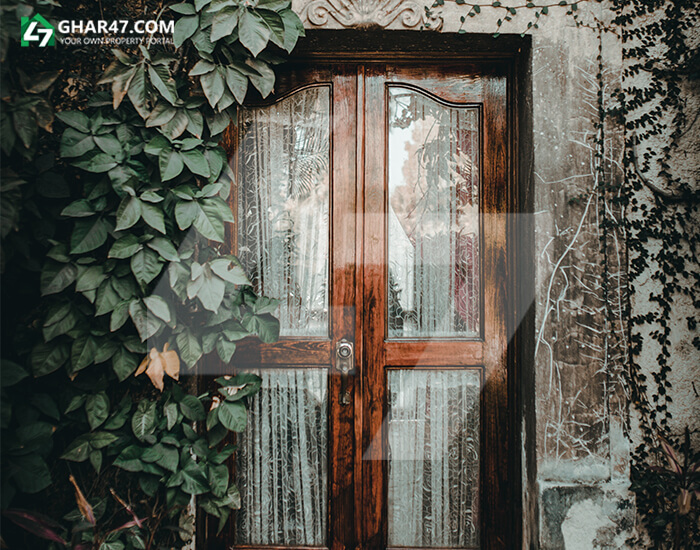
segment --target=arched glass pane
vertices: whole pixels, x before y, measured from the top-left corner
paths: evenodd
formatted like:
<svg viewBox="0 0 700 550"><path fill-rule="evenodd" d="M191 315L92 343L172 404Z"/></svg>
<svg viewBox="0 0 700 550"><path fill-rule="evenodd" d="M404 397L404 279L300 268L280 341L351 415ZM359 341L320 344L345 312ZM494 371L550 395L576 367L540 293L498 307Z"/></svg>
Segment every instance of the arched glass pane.
<svg viewBox="0 0 700 550"><path fill-rule="evenodd" d="M475 107L450 107L409 88L390 87L389 94L388 143L388 338L417 337L473 337L479 335L480 318L479 275L479 110Z"/></svg>
<svg viewBox="0 0 700 550"><path fill-rule="evenodd" d="M257 292L283 301L275 314L280 320L282 336L328 336L329 198L330 176L330 87L314 87L301 90L271 106L241 109L239 114L238 193L238 255Z"/></svg>

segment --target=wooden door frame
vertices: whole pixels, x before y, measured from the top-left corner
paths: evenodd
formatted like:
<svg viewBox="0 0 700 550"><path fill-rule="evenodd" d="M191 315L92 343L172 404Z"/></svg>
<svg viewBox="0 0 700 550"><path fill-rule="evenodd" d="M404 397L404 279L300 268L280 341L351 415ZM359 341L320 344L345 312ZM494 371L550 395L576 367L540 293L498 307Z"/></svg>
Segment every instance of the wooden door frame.
<svg viewBox="0 0 700 550"><path fill-rule="evenodd" d="M504 548L520 548L522 544L522 437L523 418L528 429L528 448L534 448L528 419L534 416L530 384L524 384L531 379L532 347L529 342L534 335L533 316L530 299L534 270L530 252L532 248L532 217L517 214L532 213L532 181L531 121L529 95L530 37L504 36L495 41L490 35L464 35L409 31L359 30L312 30L300 42L288 63L308 67L318 63L326 65L333 62L367 64L387 62L411 63L428 61L473 64L485 66L492 62L507 64L508 190L507 204L508 222L508 297L507 334L511 336L507 346L508 392L509 404L506 423L510 448L506 472L501 472L501 481L507 492L506 500L510 503L505 529L511 535ZM344 488L330 484L331 497L343 499L342 509L363 510L362 461L363 421L355 422L353 453L354 461L352 495ZM343 548L358 548L364 534L360 513L354 513L354 526L334 525L343 517L329 517L329 528L342 529ZM355 312L363 312L362 263L362 232L358 221L358 240L355 252L356 281ZM361 102L363 81L357 78L357 134L364 137L364 106ZM355 339L355 357L363 357L362 318L356 314ZM364 173L364 143L358 139L355 162L357 178L362 178ZM218 548L215 536L211 543L198 537L197 546L201 548ZM358 183L355 201L360 212L363 204L362 185ZM528 490L535 469L528 464ZM211 529L204 528L198 531L211 535ZM331 449L335 445L331 431ZM354 391L355 396L361 395L361 391Z"/></svg>

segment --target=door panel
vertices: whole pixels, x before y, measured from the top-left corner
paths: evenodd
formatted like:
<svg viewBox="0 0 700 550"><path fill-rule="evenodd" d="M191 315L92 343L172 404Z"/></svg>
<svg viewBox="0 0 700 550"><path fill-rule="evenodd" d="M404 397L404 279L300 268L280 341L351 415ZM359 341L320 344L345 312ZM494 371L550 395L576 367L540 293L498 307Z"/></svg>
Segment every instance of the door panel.
<svg viewBox="0 0 700 550"><path fill-rule="evenodd" d="M224 540L243 547L416 548L511 548L507 479L510 410L507 359L508 268L506 221L509 150L506 103L506 65L428 65L347 63L310 67L289 65L278 80L277 99L241 108L237 126L228 137L237 183L231 202L239 223L229 240L260 292L284 301L279 313L284 331L278 343L266 345L250 340L241 341L234 356L235 368L259 371L264 381L261 393L251 400L250 428L240 439L237 467L244 506ZM350 358L340 358L346 343Z"/></svg>
<svg viewBox="0 0 700 550"><path fill-rule="evenodd" d="M356 317L355 273L356 217L356 69L347 67L298 68L290 65L278 80L276 97L269 101L252 102L239 110L237 126L230 128L226 142L237 183L230 199L238 223L229 236L232 251L241 259L257 291L280 300L281 337L277 343L263 344L251 338L239 341L230 370L258 371L263 379L262 391L252 399L248 429L239 439L240 448L235 466L241 489L243 507L220 540L223 546L260 547L356 547L355 513L355 403L341 405L341 393L357 397L355 369L342 379L336 369L336 347L340 340L354 341Z"/></svg>
<svg viewBox="0 0 700 550"><path fill-rule="evenodd" d="M368 548L405 547L508 548L509 534L502 528L509 524L507 493L508 419L506 315L508 311L506 237L507 171L506 80L504 67L496 65L464 77L464 67L374 65L367 68L366 113L376 122L365 130L366 152L364 187L364 297L365 309L363 372L363 538ZM457 434L414 433L414 443L437 454L413 468L414 475L424 473L422 489L410 500L393 485L405 465L393 465L391 436L392 410L388 403L417 398L416 391L429 395L448 390L447 376L473 376L477 372L482 381L478 409L479 472L467 480L442 476L437 486L426 472L436 468L449 472L452 459L450 450L474 441L475 431L466 429ZM443 429L439 419L444 412L432 402L413 423ZM387 388L396 372L415 377L412 386ZM415 522L400 519L406 506L413 510ZM461 502L453 506L442 499L445 493ZM468 497L459 492L466 484ZM426 372L434 377L429 384ZM441 449L432 449L441 440Z"/></svg>

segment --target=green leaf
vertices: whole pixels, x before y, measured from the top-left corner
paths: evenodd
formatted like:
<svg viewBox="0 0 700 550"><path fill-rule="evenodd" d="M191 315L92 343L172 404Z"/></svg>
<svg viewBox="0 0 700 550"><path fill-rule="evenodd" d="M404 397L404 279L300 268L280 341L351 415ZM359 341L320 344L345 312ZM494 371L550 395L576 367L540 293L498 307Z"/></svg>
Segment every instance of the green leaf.
<svg viewBox="0 0 700 550"><path fill-rule="evenodd" d="M191 226L201 210L199 206L195 201L183 201L177 203L175 209L175 215L178 226L181 230L186 230Z"/></svg>
<svg viewBox="0 0 700 550"><path fill-rule="evenodd" d="M168 324L171 320L171 314L169 305L163 298L157 295L153 295L143 298L143 301L148 309L155 315Z"/></svg>
<svg viewBox="0 0 700 550"><path fill-rule="evenodd" d="M116 241L109 251L108 256L110 258L124 259L132 257L136 252L140 250L142 246L135 235L131 234L127 234Z"/></svg>
<svg viewBox="0 0 700 550"><path fill-rule="evenodd" d="M178 417L178 407L176 403L170 402L165 405L164 410L167 422L167 430L171 430L175 425L177 421Z"/></svg>
<svg viewBox="0 0 700 550"><path fill-rule="evenodd" d="M229 482L229 473L228 466L224 464L218 465L209 465L208 470L208 480L213 494L218 497L222 497L227 491Z"/></svg>
<svg viewBox="0 0 700 550"><path fill-rule="evenodd" d="M147 248L145 248L138 251L131 259L130 264L132 272L139 283L143 284L147 284L154 280L162 270L163 265L159 260L158 254Z"/></svg>
<svg viewBox="0 0 700 550"><path fill-rule="evenodd" d="M192 15L180 18L176 23L174 27L173 39L175 48L181 47L184 42L194 34L198 27L199 21L199 15Z"/></svg>
<svg viewBox="0 0 700 550"><path fill-rule="evenodd" d="M163 149L159 155L159 165L161 176L163 182L173 179L181 173L184 167L184 164L180 153L171 149Z"/></svg>
<svg viewBox="0 0 700 550"><path fill-rule="evenodd" d="M284 9L278 13L283 21L285 30L284 49L289 53L291 53L295 46L300 36L305 36L305 31L302 22L297 14L291 9Z"/></svg>
<svg viewBox="0 0 700 550"><path fill-rule="evenodd" d="M61 211L61 215L68 217L77 217L77 218L93 216L95 212L91 204L85 199L80 199L73 202Z"/></svg>
<svg viewBox="0 0 700 550"><path fill-rule="evenodd" d="M80 254L94 250L100 247L106 241L108 234L108 223L103 219L99 217L92 219L80 220L76 221L71 238L71 254Z"/></svg>
<svg viewBox="0 0 700 550"><path fill-rule="evenodd" d="M202 350L198 339L189 329L185 328L184 330L176 335L176 342L180 356L184 363L189 367L193 367L202 355Z"/></svg>
<svg viewBox="0 0 700 550"><path fill-rule="evenodd" d="M264 343L272 343L277 341L279 337L279 321L270 314L254 315L248 322L249 324L245 327L254 332L255 332Z"/></svg>
<svg viewBox="0 0 700 550"><path fill-rule="evenodd" d="M88 421L92 430L93 430L102 424L109 417L109 400L105 392L99 392L99 393L88 396L85 406Z"/></svg>
<svg viewBox="0 0 700 550"><path fill-rule="evenodd" d="M96 136L94 140L97 145L102 151L111 156L119 158L122 153L122 147L118 139L114 136L110 134L100 136Z"/></svg>
<svg viewBox="0 0 700 550"><path fill-rule="evenodd" d="M112 339L106 338L104 339L100 339L97 344L97 350L94 357L94 363L97 364L104 362L113 357L117 350L120 346L119 343ZM128 317L128 303L125 302L126 307L125 307L127 319Z"/></svg>
<svg viewBox="0 0 700 550"><path fill-rule="evenodd" d="M212 25L210 37L211 42L215 42L231 34L239 23L239 9L236 7L226 7L214 15L212 21Z"/></svg>
<svg viewBox="0 0 700 550"><path fill-rule="evenodd" d="M93 363L97 347L96 348L96 343L92 336L88 334L89 335L83 335L74 340L71 349L71 365L69 370L71 374L73 374Z"/></svg>
<svg viewBox="0 0 700 550"><path fill-rule="evenodd" d="M127 471L134 472L139 472L143 470L143 464L140 458L144 451L139 447L135 445L131 445L126 447L115 460L113 464L118 467Z"/></svg>
<svg viewBox="0 0 700 550"><path fill-rule="evenodd" d="M254 13L262 19L271 32L270 40L275 44L281 48L285 48L285 26L281 16L277 12L267 9L256 9Z"/></svg>
<svg viewBox="0 0 700 550"><path fill-rule="evenodd" d="M97 289L106 277L102 266L90 266L77 278L76 289L77 292L85 292L85 291Z"/></svg>
<svg viewBox="0 0 700 550"><path fill-rule="evenodd" d="M216 312L221 304L225 293L225 284L223 280L215 276L208 269L200 276L203 280L197 291L196 295L206 310Z"/></svg>
<svg viewBox="0 0 700 550"><path fill-rule="evenodd" d="M262 18L254 12L246 9L242 12L239 22L239 39L242 45L251 52L254 57L257 57L260 52L265 48L272 34L271 30Z"/></svg>
<svg viewBox="0 0 700 550"><path fill-rule="evenodd" d="M188 126L189 122L189 119L183 110L179 110L171 121L161 127L160 130L169 140L174 140L182 135Z"/></svg>
<svg viewBox="0 0 700 550"><path fill-rule="evenodd" d="M165 225L163 213L160 207L152 204L142 203L141 206L141 214L145 222L151 227L163 234L165 234Z"/></svg>
<svg viewBox="0 0 700 550"><path fill-rule="evenodd" d="M100 431L92 433L88 436L90 444L93 449L102 449L115 442L119 440L118 436L112 433L105 431Z"/></svg>
<svg viewBox="0 0 700 550"><path fill-rule="evenodd" d="M116 217L117 224L115 229L118 231L122 231L131 227L137 223L141 216L141 202L138 198L130 196L126 196L121 202L117 210Z"/></svg>
<svg viewBox="0 0 700 550"><path fill-rule="evenodd" d="M64 413L67 414L78 409L83 406L86 400L87 396L85 395L77 395L72 398L65 410Z"/></svg>
<svg viewBox="0 0 700 550"><path fill-rule="evenodd" d="M200 210L194 221L194 225L201 235L210 240L220 242L224 242L225 238L224 220L231 214L225 202L223 210L216 198L202 200L199 204Z"/></svg>
<svg viewBox="0 0 700 550"><path fill-rule="evenodd" d="M163 125L169 122L175 115L178 111L173 107L164 101L160 101L156 106L151 113L146 121L146 127L155 127Z"/></svg>
<svg viewBox="0 0 700 550"><path fill-rule="evenodd" d="M41 275L41 292L42 296L53 294L60 292L72 284L76 279L78 272L77 266L69 263L64 264L53 262L48 262L44 268Z"/></svg>
<svg viewBox="0 0 700 550"><path fill-rule="evenodd" d="M149 77L151 82L161 95L161 96L174 105L178 99L175 82L166 65L148 65L148 71Z"/></svg>
<svg viewBox="0 0 700 550"><path fill-rule="evenodd" d="M259 296L253 305L252 309L255 314L272 313L278 308L280 301L276 299L271 298L264 296Z"/></svg>
<svg viewBox="0 0 700 550"><path fill-rule="evenodd" d="M249 75L249 79L254 86L260 93L263 98L267 97L273 90L275 81L275 76L274 72L268 64L259 60L249 60L250 65L259 73L259 76L253 74Z"/></svg>
<svg viewBox="0 0 700 550"><path fill-rule="evenodd" d="M182 471L183 478L183 482L181 487L184 492L191 495L196 495L203 494L209 491L208 483L206 478L199 469L196 463L192 462L190 467Z"/></svg>
<svg viewBox="0 0 700 550"><path fill-rule="evenodd" d="M113 281L108 279L102 283L98 289L97 296L95 301L96 309L96 317L110 312L123 300L114 288Z"/></svg>
<svg viewBox="0 0 700 550"><path fill-rule="evenodd" d="M89 438L89 433L78 437L68 446L60 458L76 462L84 462L88 457L91 448Z"/></svg>
<svg viewBox="0 0 700 550"><path fill-rule="evenodd" d="M247 421L247 414L244 404L240 401L234 402L222 401L219 406L219 419L224 426L230 431L242 433L245 430Z"/></svg>
<svg viewBox="0 0 700 550"><path fill-rule="evenodd" d="M90 135L68 127L61 136L60 155L64 158L77 157L81 156L95 148L95 139Z"/></svg>
<svg viewBox="0 0 700 550"><path fill-rule="evenodd" d="M152 139L145 145L144 150L147 154L159 156L161 152L165 149L170 150L172 148L169 142L166 138L161 135L158 135Z"/></svg>
<svg viewBox="0 0 700 550"><path fill-rule="evenodd" d="M49 341L58 336L66 333L73 329L77 322L78 318L76 312L71 303L57 304L50 309L44 324L43 331L45 341Z"/></svg>
<svg viewBox="0 0 700 550"><path fill-rule="evenodd" d="M248 78L238 70L232 67L226 67L225 71L226 75L226 82L229 89L235 98L238 104L243 104L246 95L248 84Z"/></svg>
<svg viewBox="0 0 700 550"><path fill-rule="evenodd" d="M237 263L232 260L223 258L219 258L209 262L210 268L217 276L230 283L238 285L250 285L251 283L242 267ZM279 305L275 302L275 309ZM274 309L270 311L271 313Z"/></svg>
<svg viewBox="0 0 700 550"><path fill-rule="evenodd" d="M202 114L199 110L193 109L187 109L185 112L188 122L187 127L187 131L199 138L202 136L204 127L204 119Z"/></svg>
<svg viewBox="0 0 700 550"><path fill-rule="evenodd" d="M160 456L156 459L156 464L172 472L176 472L178 468L179 462L179 454L178 450L163 444L162 449Z"/></svg>
<svg viewBox="0 0 700 550"><path fill-rule="evenodd" d="M95 471L99 474L101 469L102 463L102 452L98 450L89 452L89 459Z"/></svg>
<svg viewBox="0 0 700 550"><path fill-rule="evenodd" d="M104 153L100 152L95 149L77 160L72 162L73 165L86 171L94 173L102 173L107 172L118 165L113 157Z"/></svg>
<svg viewBox="0 0 700 550"><path fill-rule="evenodd" d="M225 339L221 338L216 341L216 348L219 356L224 363L230 363L232 357L234 353L236 348L236 344Z"/></svg>
<svg viewBox="0 0 700 550"><path fill-rule="evenodd" d="M219 66L217 69L201 76L200 80L203 91L209 102L212 107L216 106L219 100L222 96L224 92L224 78L222 75Z"/></svg>
<svg viewBox="0 0 700 550"><path fill-rule="evenodd" d="M150 91L146 81L145 67L142 64L135 67L135 71L128 88L127 94L132 104L143 119L147 119L150 114L149 103L150 95Z"/></svg>
<svg viewBox="0 0 700 550"><path fill-rule="evenodd" d="M138 361L137 356L129 351L124 347L120 346L112 358L112 368L120 382L125 380L130 376L131 376L138 366Z"/></svg>
<svg viewBox="0 0 700 550"><path fill-rule="evenodd" d="M156 334L163 324L154 316L148 313L146 306L140 300L133 300L129 307L129 313L142 341L144 341Z"/></svg>
<svg viewBox="0 0 700 550"><path fill-rule="evenodd" d="M204 408L200 400L196 396L190 395L186 395L179 404L181 411L186 418L191 421L200 421L205 419L205 413Z"/></svg>
<svg viewBox="0 0 700 550"><path fill-rule="evenodd" d="M21 461L15 465L13 479L19 490L29 494L34 494L41 491L50 485L52 481L50 471L45 461L41 456L34 454L30 454L22 457Z"/></svg>
<svg viewBox="0 0 700 550"><path fill-rule="evenodd" d="M155 237L155 238L147 242L146 245L154 250L165 260L172 262L179 262L180 260L177 251L171 242L167 238L159 237Z"/></svg>
<svg viewBox="0 0 700 550"><path fill-rule="evenodd" d="M85 134L90 134L89 119L84 113L77 111L63 111L56 113L56 117L69 126Z"/></svg>
<svg viewBox="0 0 700 550"><path fill-rule="evenodd" d="M133 433L139 440L143 440L154 431L156 419L156 403L147 400L143 400L138 403L137 409L132 417L131 425Z"/></svg>
<svg viewBox="0 0 700 550"><path fill-rule="evenodd" d="M185 164L192 173L208 178L210 175L209 165L202 151L198 149L192 149L192 150L180 152Z"/></svg>
<svg viewBox="0 0 700 550"><path fill-rule="evenodd" d="M195 65L189 73L189 76L197 76L205 74L215 70L217 66L209 61L203 60L199 60Z"/></svg>
<svg viewBox="0 0 700 550"><path fill-rule="evenodd" d="M9 387L16 384L30 375L23 367L12 361L3 359L0 362L1 373L0 380L0 387Z"/></svg>

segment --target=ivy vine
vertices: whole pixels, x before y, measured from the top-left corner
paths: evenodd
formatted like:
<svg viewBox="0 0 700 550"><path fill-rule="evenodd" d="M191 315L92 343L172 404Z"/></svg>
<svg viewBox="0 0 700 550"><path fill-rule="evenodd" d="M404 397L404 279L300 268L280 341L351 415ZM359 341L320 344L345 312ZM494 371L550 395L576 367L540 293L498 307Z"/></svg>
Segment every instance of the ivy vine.
<svg viewBox="0 0 700 550"><path fill-rule="evenodd" d="M256 295L236 258L226 252L226 226L235 220L226 201L233 177L220 141L250 88L264 98L274 89L274 65L293 49L304 28L287 1L192 0L167 6L150 6L158 18L169 12L175 17L173 46L156 45L149 40L130 51L112 50L109 67L85 87L98 89L81 100L72 99L67 67L28 74L27 52L19 49L19 19L38 13L52 21L62 13L58 3L40 0L35 3L5 4L2 34L2 171L3 199L3 265L7 276L25 288L33 279L40 295L12 326L12 337L18 344L2 351L3 517L56 546L110 550L182 546L191 535L187 510L194 495L199 509L220 519L220 530L241 500L225 461L235 450L226 437L246 427L246 400L260 388L260 378L247 374L218 378L213 392L200 393L179 378L211 353L229 365L239 340L252 335L268 343L277 340L280 324L272 315L278 301ZM35 502L23 495L60 490L73 491L75 508L65 525L16 506ZM51 96L61 96L78 109L52 109ZM51 225L27 241L29 225ZM56 499L46 512L65 513Z"/></svg>

